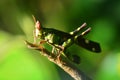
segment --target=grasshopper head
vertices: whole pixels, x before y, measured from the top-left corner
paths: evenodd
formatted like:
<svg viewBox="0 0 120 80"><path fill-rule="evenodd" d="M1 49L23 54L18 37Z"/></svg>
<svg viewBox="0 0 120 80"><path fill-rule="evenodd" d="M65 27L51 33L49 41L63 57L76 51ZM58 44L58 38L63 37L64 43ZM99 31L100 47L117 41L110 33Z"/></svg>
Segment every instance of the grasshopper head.
<svg viewBox="0 0 120 80"><path fill-rule="evenodd" d="M38 37L42 37L43 33L42 32L42 28L39 21L36 21L35 28L35 36Z"/></svg>

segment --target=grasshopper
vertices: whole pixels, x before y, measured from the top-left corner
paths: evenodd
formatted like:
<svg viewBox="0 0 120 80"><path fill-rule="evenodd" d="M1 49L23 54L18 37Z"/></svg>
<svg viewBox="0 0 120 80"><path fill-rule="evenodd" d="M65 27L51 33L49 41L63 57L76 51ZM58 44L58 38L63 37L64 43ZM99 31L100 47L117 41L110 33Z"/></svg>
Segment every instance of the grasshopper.
<svg viewBox="0 0 120 80"><path fill-rule="evenodd" d="M69 33L68 33L58 30L52 28L48 28L42 27L39 21L38 20L36 21L35 17L33 17L34 19L35 24L34 37L34 43L36 43L36 39L40 38L38 39L40 39L40 44L44 43L45 42L53 46L52 52L53 54L55 50L58 51L66 52L66 49L71 46L71 45L75 43L75 44L84 48L90 51L98 53L102 51L101 50L99 43L83 38L83 36L89 33L91 29L90 27L80 34L78 34L84 27L85 29L86 23L83 24L79 27L73 31ZM60 56L62 54L59 54L59 55ZM62 52L57 52L60 53L61 53Z"/></svg>

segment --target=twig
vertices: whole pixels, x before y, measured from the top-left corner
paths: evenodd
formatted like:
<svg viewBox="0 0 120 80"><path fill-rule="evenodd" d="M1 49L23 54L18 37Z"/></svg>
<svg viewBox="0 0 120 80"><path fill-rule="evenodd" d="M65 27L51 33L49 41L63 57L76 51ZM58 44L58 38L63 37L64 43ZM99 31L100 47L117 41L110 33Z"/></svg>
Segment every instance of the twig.
<svg viewBox="0 0 120 80"><path fill-rule="evenodd" d="M60 67L72 77L76 80L92 80L88 77L81 71L70 61L64 56L62 54L59 58L60 60L57 59L55 54L54 54L50 52L44 48L35 44L33 44L27 41L25 41L26 45L30 48L40 51L42 55L48 58L48 60L49 60L54 63Z"/></svg>

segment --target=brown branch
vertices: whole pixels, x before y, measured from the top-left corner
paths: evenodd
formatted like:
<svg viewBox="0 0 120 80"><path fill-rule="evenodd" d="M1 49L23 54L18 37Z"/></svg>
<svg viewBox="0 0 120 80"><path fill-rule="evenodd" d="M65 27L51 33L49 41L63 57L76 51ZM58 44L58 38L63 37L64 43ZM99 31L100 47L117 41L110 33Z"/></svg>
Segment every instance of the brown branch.
<svg viewBox="0 0 120 80"><path fill-rule="evenodd" d="M44 48L35 44L33 44L27 41L25 41L26 45L30 48L40 51L42 55L48 58L48 60L49 60L54 63L60 67L72 77L76 80L92 80L88 77L81 71L70 61L65 57L66 56L61 55L58 60L56 57L56 55L50 52Z"/></svg>

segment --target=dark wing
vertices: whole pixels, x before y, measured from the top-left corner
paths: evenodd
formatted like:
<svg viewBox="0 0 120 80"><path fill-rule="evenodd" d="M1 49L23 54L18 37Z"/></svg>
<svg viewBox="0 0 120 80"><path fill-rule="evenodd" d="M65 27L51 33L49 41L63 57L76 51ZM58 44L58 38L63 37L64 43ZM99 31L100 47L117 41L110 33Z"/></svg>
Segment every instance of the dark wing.
<svg viewBox="0 0 120 80"><path fill-rule="evenodd" d="M58 30L51 28L43 28L45 32L58 35L59 36L63 39L66 38L66 41L67 39L72 37L73 36L68 33Z"/></svg>
<svg viewBox="0 0 120 80"><path fill-rule="evenodd" d="M82 38L84 37L79 36L76 40L75 43L80 46L90 51L99 53L100 51L101 53L101 49L99 43L97 43L93 41Z"/></svg>

